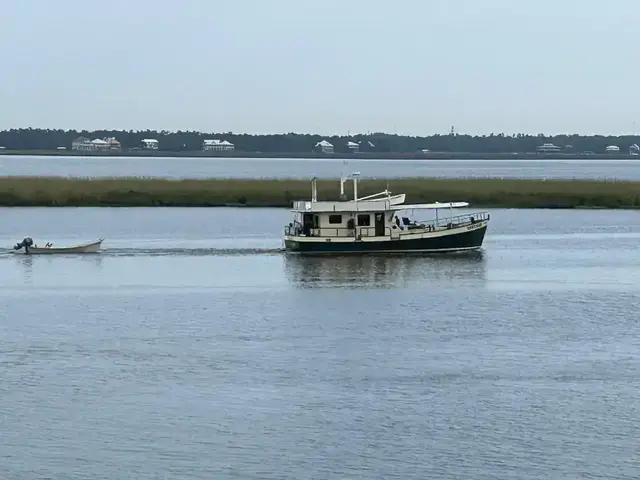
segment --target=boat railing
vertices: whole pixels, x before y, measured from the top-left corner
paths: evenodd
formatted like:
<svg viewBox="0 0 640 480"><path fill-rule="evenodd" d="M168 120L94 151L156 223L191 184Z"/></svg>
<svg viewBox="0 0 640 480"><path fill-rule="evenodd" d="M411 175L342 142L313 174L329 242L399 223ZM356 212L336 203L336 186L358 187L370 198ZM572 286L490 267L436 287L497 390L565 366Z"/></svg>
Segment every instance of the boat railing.
<svg viewBox="0 0 640 480"><path fill-rule="evenodd" d="M489 220L491 215L487 212L473 212L475 213L464 214L455 216L451 216L423 221L415 222L421 225L428 226L435 229L448 229Z"/></svg>
<svg viewBox="0 0 640 480"><path fill-rule="evenodd" d="M376 227L372 226L358 226L353 228L339 227L311 229L311 236L317 236L333 238L356 237L371 237L376 236ZM385 227L383 235L377 235L380 236L391 236L391 227Z"/></svg>
<svg viewBox="0 0 640 480"><path fill-rule="evenodd" d="M310 236L315 237L342 238L359 236L362 237L369 237L376 236L376 226L358 226L353 228L341 227L335 227L313 228L310 229ZM303 234L303 230L301 225L287 225L284 229L285 236L295 236ZM383 236L391 236L391 227L385 227Z"/></svg>
<svg viewBox="0 0 640 480"><path fill-rule="evenodd" d="M295 225L286 225L284 228L284 234L287 236L294 236L299 235L302 230L301 226Z"/></svg>
<svg viewBox="0 0 640 480"><path fill-rule="evenodd" d="M472 213L423 221L415 221L408 225L401 224L397 226L389 227L385 227L383 236L392 237L392 230L395 235L403 235L415 233L414 230L424 228L428 231L445 230L473 224L484 221L489 220L490 216L487 212ZM315 237L339 238L352 237L366 237L381 236L376 234L377 228L374 226L357 226L353 228L343 227L334 227L312 228L309 230L310 236ZM295 236L302 235L303 231L303 226L300 222L296 222L285 226L284 230L285 236Z"/></svg>

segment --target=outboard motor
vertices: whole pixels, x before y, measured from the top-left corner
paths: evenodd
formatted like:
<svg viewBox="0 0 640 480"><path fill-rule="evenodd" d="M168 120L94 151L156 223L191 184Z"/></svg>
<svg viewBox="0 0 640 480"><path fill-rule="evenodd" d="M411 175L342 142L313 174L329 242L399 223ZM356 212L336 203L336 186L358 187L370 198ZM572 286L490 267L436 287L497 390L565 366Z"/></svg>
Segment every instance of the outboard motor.
<svg viewBox="0 0 640 480"><path fill-rule="evenodd" d="M28 252L30 247L33 246L33 242L32 238L28 237L25 237L21 242L17 243L14 247L15 250L20 250L21 248L25 248L25 252L29 253Z"/></svg>

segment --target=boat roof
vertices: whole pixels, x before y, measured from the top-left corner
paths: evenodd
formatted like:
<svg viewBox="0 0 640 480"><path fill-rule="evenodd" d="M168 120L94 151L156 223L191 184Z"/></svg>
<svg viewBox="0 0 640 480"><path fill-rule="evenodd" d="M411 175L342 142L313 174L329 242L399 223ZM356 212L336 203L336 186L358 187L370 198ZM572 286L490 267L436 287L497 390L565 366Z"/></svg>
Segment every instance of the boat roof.
<svg viewBox="0 0 640 480"><path fill-rule="evenodd" d="M444 203L437 202L433 203L418 204L398 205L390 206L390 210L396 211L399 210L430 209L457 208L468 207L470 203L466 202L450 202Z"/></svg>
<svg viewBox="0 0 640 480"><path fill-rule="evenodd" d="M383 212L422 209L420 210L430 209L435 210L439 209L467 207L469 204L466 202L429 203L404 205L406 194L398 194L392 195L387 187L384 191L358 198L357 184L360 173L355 171L349 178L341 178L340 183L340 187L341 198L344 198L344 183L350 178L353 182L353 199L344 201L317 201L316 177L312 178L312 196L311 200L304 200L294 201L292 211L297 212L312 212L321 213L344 212Z"/></svg>
<svg viewBox="0 0 640 480"><path fill-rule="evenodd" d="M367 211L388 211L440 209L451 208L460 208L469 206L468 202L455 202L439 203L441 202L418 204L396 204L388 199L383 200L347 201L338 202L322 201L297 201L293 203L292 211L297 212L320 213Z"/></svg>

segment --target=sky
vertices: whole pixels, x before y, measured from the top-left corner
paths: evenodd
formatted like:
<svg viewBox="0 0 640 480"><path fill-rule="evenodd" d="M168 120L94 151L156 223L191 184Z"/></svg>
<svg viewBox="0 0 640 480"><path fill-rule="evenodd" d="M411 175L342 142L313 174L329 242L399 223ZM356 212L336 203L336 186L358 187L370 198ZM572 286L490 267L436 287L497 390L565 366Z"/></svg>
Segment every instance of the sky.
<svg viewBox="0 0 640 480"><path fill-rule="evenodd" d="M291 132L346 135L371 131L424 136L451 131L470 134L515 133L639 134L640 124L639 38L640 0L222 0L221 0L5 0L0 3L0 129L17 128L184 130L262 134Z"/></svg>

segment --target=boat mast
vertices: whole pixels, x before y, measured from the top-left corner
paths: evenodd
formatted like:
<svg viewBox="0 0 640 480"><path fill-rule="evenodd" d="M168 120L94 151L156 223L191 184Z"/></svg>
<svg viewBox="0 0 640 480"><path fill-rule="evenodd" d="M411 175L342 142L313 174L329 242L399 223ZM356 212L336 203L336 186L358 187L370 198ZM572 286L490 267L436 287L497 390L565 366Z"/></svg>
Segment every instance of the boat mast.
<svg viewBox="0 0 640 480"><path fill-rule="evenodd" d="M340 180L340 199L341 201L345 201L346 199L344 189L344 183L346 182L347 178L343 176Z"/></svg>
<svg viewBox="0 0 640 480"><path fill-rule="evenodd" d="M312 196L311 201L313 202L317 202L317 185L316 180L317 182L317 177L313 177L311 181L312 187Z"/></svg>
<svg viewBox="0 0 640 480"><path fill-rule="evenodd" d="M354 202L357 203L358 199L358 190L357 186L358 182L358 177L360 174L359 172L355 172L353 173L352 174L353 184L354 198Z"/></svg>

